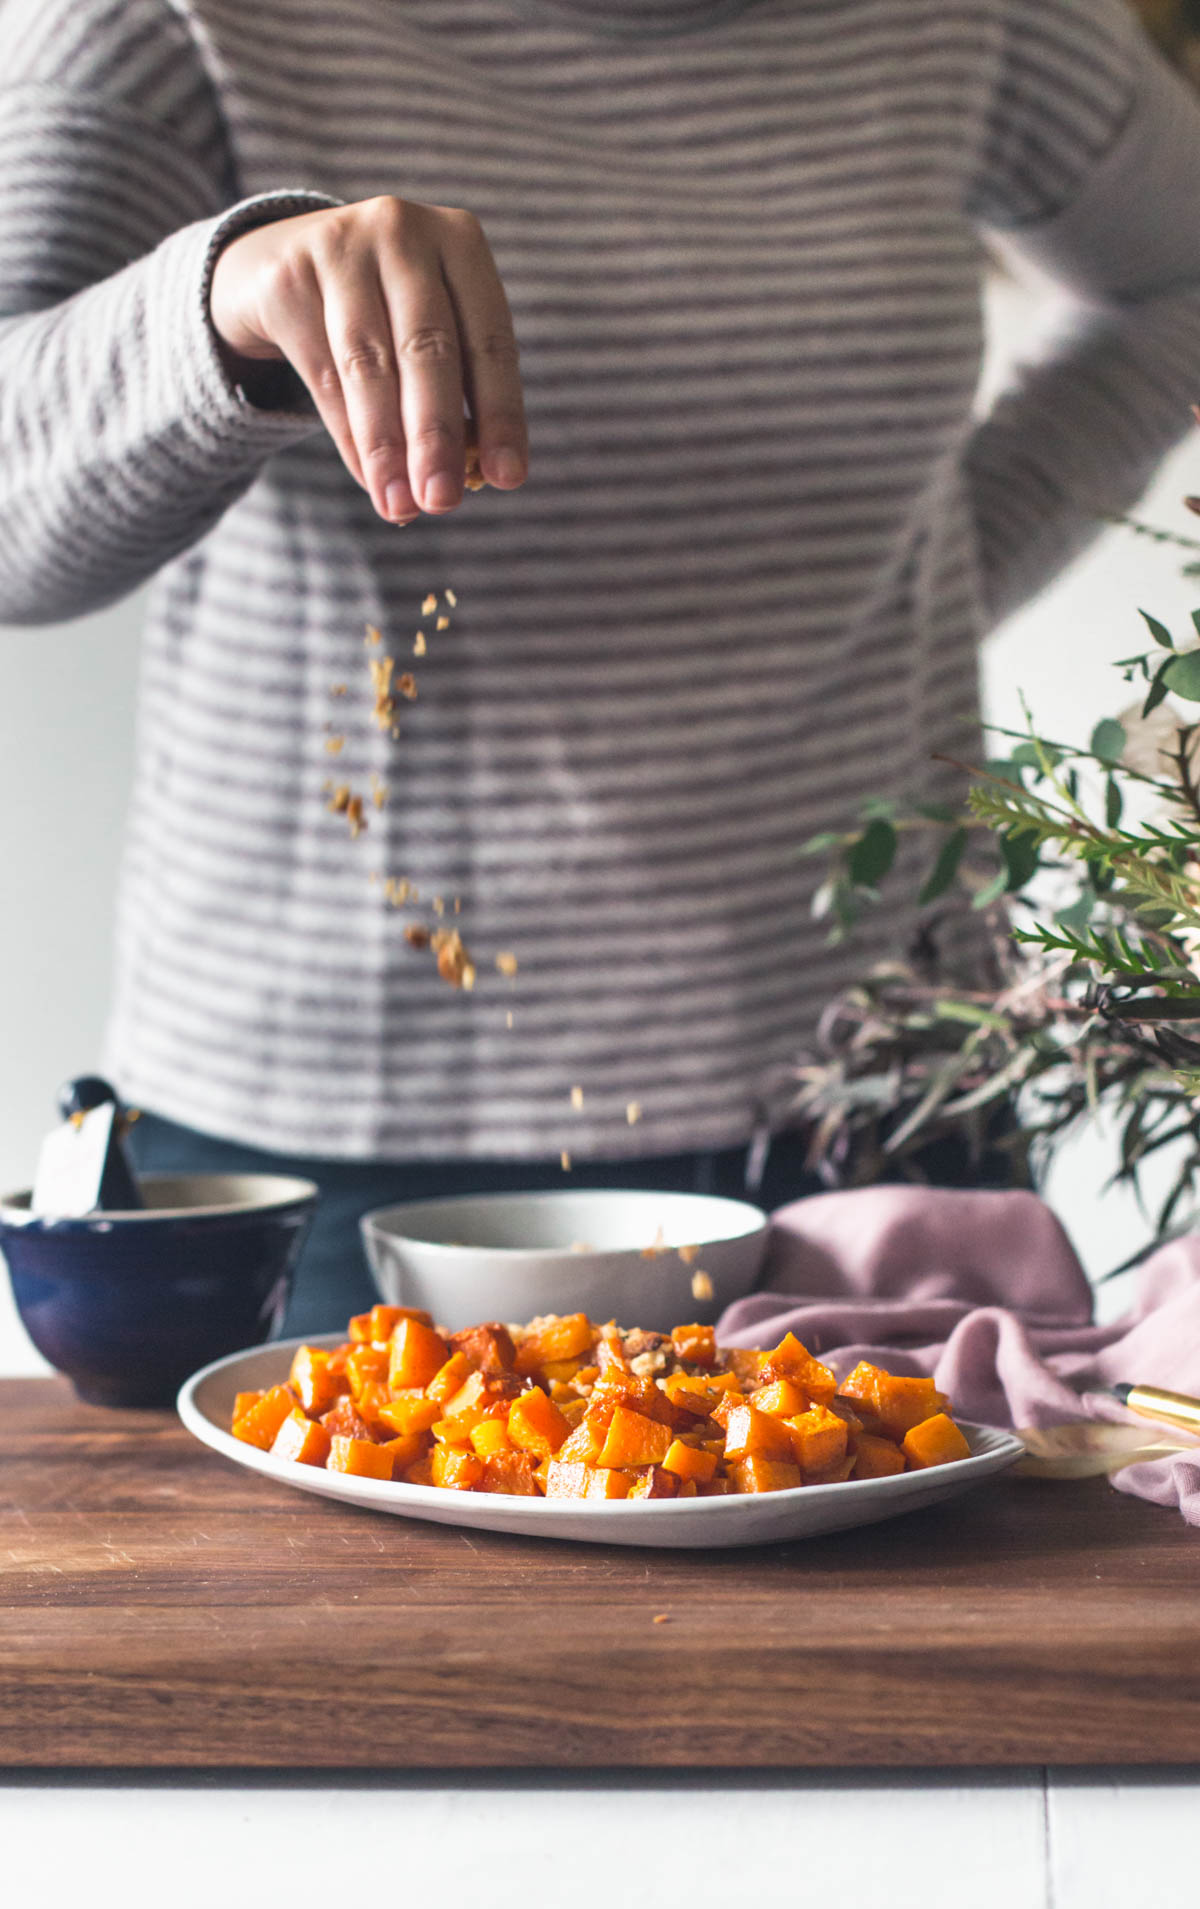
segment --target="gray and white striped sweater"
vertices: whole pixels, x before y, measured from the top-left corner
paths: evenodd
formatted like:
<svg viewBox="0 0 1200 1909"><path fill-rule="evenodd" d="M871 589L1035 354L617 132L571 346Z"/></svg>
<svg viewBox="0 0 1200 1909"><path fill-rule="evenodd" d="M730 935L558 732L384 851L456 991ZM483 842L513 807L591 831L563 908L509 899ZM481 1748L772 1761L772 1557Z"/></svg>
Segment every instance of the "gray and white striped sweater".
<svg viewBox="0 0 1200 1909"><path fill-rule="evenodd" d="M806 834L844 821L864 792L929 791L933 750L969 748L979 633L1081 545L1098 513L1127 504L1183 427L1200 375L1200 115L1113 0L521 0L1 0L0 42L0 618L53 621L115 598L154 572L109 1061L131 1100L203 1130L277 1149L338 1157L607 1156L740 1142L754 1123L771 1070L803 1037L845 968L810 919ZM397 531L376 520L308 409L257 411L226 381L205 312L214 252L246 223L382 192L472 208L484 221L513 305L528 390L533 473L523 492L474 494L454 516ZM980 227L1007 227L1093 299L1088 326L978 428L970 415L980 356ZM473 994L447 988L381 895L392 875L451 899L480 971ZM393 738L373 723L362 629L369 619L419 684ZM327 805L330 724L346 738L335 774L366 793L377 776L391 793L356 840ZM452 587L459 608L409 665L425 592ZM502 949L520 961L511 983L492 966Z"/></svg>

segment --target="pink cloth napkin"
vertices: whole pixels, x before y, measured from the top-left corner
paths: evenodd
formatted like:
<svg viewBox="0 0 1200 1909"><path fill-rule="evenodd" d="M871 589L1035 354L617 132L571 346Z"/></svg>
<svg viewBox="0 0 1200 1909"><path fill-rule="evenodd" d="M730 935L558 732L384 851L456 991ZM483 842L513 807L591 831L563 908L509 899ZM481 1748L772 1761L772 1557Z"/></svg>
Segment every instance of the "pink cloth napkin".
<svg viewBox="0 0 1200 1909"><path fill-rule="evenodd" d="M1061 1223L1038 1197L1028 1192L962 1192L903 1187L878 1187L813 1196L774 1213L762 1289L728 1307L716 1327L721 1343L771 1346L790 1330L841 1377L861 1358L906 1375L931 1375L962 1418L1002 1426L1043 1427L1090 1419L1130 1421L1113 1400L1080 1397L1090 1386L1142 1382L1200 1396L1200 1236L1160 1247L1138 1271L1130 1310L1113 1325L1094 1324L1092 1290ZM1198 1449L1128 1466L1112 1478L1117 1488L1178 1509L1189 1523L1200 1525L1200 1453Z"/></svg>

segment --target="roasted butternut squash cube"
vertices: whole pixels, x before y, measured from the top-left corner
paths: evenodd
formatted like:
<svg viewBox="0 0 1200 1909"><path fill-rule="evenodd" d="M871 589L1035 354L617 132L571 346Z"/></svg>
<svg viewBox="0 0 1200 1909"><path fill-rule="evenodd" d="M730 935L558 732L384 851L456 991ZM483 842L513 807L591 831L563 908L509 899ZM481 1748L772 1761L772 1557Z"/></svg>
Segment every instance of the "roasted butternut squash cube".
<svg viewBox="0 0 1200 1909"><path fill-rule="evenodd" d="M514 1445L533 1454L535 1458L552 1458L564 1442L570 1429L560 1410L541 1388L533 1387L514 1401L508 1412L508 1434Z"/></svg>
<svg viewBox="0 0 1200 1909"><path fill-rule="evenodd" d="M947 1400L928 1377L902 1377L881 1373L876 1384L876 1411L887 1435L902 1441L907 1432L924 1421L944 1412Z"/></svg>
<svg viewBox="0 0 1200 1909"><path fill-rule="evenodd" d="M434 1482L431 1457L429 1453L425 1453L403 1471L403 1483L421 1486L432 1486Z"/></svg>
<svg viewBox="0 0 1200 1909"><path fill-rule="evenodd" d="M476 1489L484 1492L531 1497L542 1496L535 1478L534 1462L529 1453L510 1452L487 1455L483 1461L483 1475Z"/></svg>
<svg viewBox="0 0 1200 1909"><path fill-rule="evenodd" d="M325 1467L332 1471L363 1477L391 1480L393 1473L393 1459L385 1446L357 1438L333 1435Z"/></svg>
<svg viewBox="0 0 1200 1909"><path fill-rule="evenodd" d="M736 1462L731 1468L731 1475L736 1492L752 1493L799 1488L803 1482L800 1467L793 1462L776 1460L757 1455L751 1455Z"/></svg>
<svg viewBox="0 0 1200 1909"><path fill-rule="evenodd" d="M511 1453L514 1449L503 1420L496 1418L483 1418L470 1431L470 1443L479 1456L486 1459Z"/></svg>
<svg viewBox="0 0 1200 1909"><path fill-rule="evenodd" d="M484 1475L484 1461L473 1450L447 1445L436 1445L431 1454L432 1482L439 1487L458 1490L472 1490L480 1483Z"/></svg>
<svg viewBox="0 0 1200 1909"><path fill-rule="evenodd" d="M506 1416L509 1405L522 1389L519 1380L511 1374L490 1375L477 1369L469 1374L463 1383L445 1402L444 1417L461 1419L472 1425L489 1416Z"/></svg>
<svg viewBox="0 0 1200 1909"><path fill-rule="evenodd" d="M335 1401L347 1388L346 1374L331 1371L331 1353L309 1346L300 1346L294 1355L289 1376L289 1382L306 1414L317 1418L332 1406Z"/></svg>
<svg viewBox="0 0 1200 1909"><path fill-rule="evenodd" d="M431 1327L416 1319L405 1317L398 1322L391 1336L389 1354L388 1383L394 1389L427 1387L449 1358L448 1348L442 1339ZM463 1378L468 1369L463 1361Z"/></svg>
<svg viewBox="0 0 1200 1909"><path fill-rule="evenodd" d="M677 1357L689 1363L710 1367L716 1366L717 1348L713 1327L706 1325L692 1324L674 1327L671 1333L672 1344Z"/></svg>
<svg viewBox="0 0 1200 1909"><path fill-rule="evenodd" d="M594 1328L585 1313L562 1316L549 1315L535 1322L516 1348L515 1368L520 1375L532 1376L546 1365L591 1353Z"/></svg>
<svg viewBox="0 0 1200 1909"><path fill-rule="evenodd" d="M444 1407L446 1403L459 1389L469 1374L470 1368L465 1355L456 1352L440 1367L426 1386L426 1395L440 1403Z"/></svg>
<svg viewBox="0 0 1200 1909"><path fill-rule="evenodd" d="M849 1427L844 1420L824 1406L814 1405L807 1410L790 1418L786 1422L795 1457L807 1479L810 1474L826 1472L846 1456Z"/></svg>
<svg viewBox="0 0 1200 1909"><path fill-rule="evenodd" d="M681 1481L677 1475L655 1464L634 1478L629 1487L627 1495L629 1500L674 1498L679 1495Z"/></svg>
<svg viewBox="0 0 1200 1909"><path fill-rule="evenodd" d="M589 1499L622 1499L628 1496L633 1481L630 1474L617 1469L598 1467L589 1469L588 1483L585 1496Z"/></svg>
<svg viewBox="0 0 1200 1909"><path fill-rule="evenodd" d="M808 1410L809 1396L791 1379L784 1378L775 1380L760 1388L751 1395L751 1402L757 1410L778 1418L789 1419Z"/></svg>
<svg viewBox="0 0 1200 1909"><path fill-rule="evenodd" d="M331 1442L330 1434L320 1423L311 1419L297 1405L282 1422L271 1447L272 1455L309 1465L324 1466L330 1450Z"/></svg>
<svg viewBox="0 0 1200 1909"><path fill-rule="evenodd" d="M922 1469L966 1458L971 1455L969 1443L959 1427L945 1413L937 1413L907 1430L902 1442L902 1449L910 1469Z"/></svg>
<svg viewBox="0 0 1200 1909"><path fill-rule="evenodd" d="M832 1371L815 1358L789 1331L778 1346L764 1357L760 1374L765 1383L782 1378L791 1379L813 1402L826 1403L833 1397L838 1388Z"/></svg>
<svg viewBox="0 0 1200 1909"><path fill-rule="evenodd" d="M597 1464L604 1435L586 1416L583 1421L573 1427L556 1455L563 1462L580 1462L586 1465Z"/></svg>
<svg viewBox="0 0 1200 1909"><path fill-rule="evenodd" d="M388 1342L401 1319L409 1318L427 1326L433 1325L431 1315L426 1310L378 1303L369 1312L352 1317L349 1323L349 1336L352 1341L381 1344Z"/></svg>
<svg viewBox="0 0 1200 1909"><path fill-rule="evenodd" d="M392 1456L392 1478L399 1478L410 1466L427 1453L430 1443L428 1434L415 1432L380 1441L380 1448Z"/></svg>
<svg viewBox="0 0 1200 1909"><path fill-rule="evenodd" d="M598 1461L601 1466L622 1469L661 1464L673 1441L671 1428L619 1404L612 1415Z"/></svg>
<svg viewBox="0 0 1200 1909"><path fill-rule="evenodd" d="M574 1498L581 1499L586 1496L592 1468L582 1462L552 1459L549 1464L546 1477L545 1494L546 1498Z"/></svg>
<svg viewBox="0 0 1200 1909"><path fill-rule="evenodd" d="M356 1407L352 1399L348 1395L339 1399L329 1411L322 1415L321 1422L330 1435L362 1439L374 1443L374 1436L371 1428Z"/></svg>
<svg viewBox="0 0 1200 1909"><path fill-rule="evenodd" d="M717 1471L718 1459L715 1454L684 1443L676 1438L670 1446L662 1462L665 1469L674 1473L682 1479L708 1483Z"/></svg>
<svg viewBox="0 0 1200 1909"><path fill-rule="evenodd" d="M248 1413L252 1407L258 1404L264 1396L263 1390L247 1390L238 1392L235 1397L231 1420L231 1425Z"/></svg>
<svg viewBox="0 0 1200 1909"><path fill-rule="evenodd" d="M488 1374L496 1374L511 1371L515 1363L515 1345L507 1327L497 1321L472 1327L449 1335L448 1343L451 1350L463 1353L473 1368Z"/></svg>
<svg viewBox="0 0 1200 1909"><path fill-rule="evenodd" d="M392 1428L381 1416L382 1411L388 1404L391 1396L385 1382L367 1382L353 1399L353 1403L373 1439L382 1440L387 1438Z"/></svg>
<svg viewBox="0 0 1200 1909"><path fill-rule="evenodd" d="M853 1447L854 1461L852 1474L853 1478L871 1478L887 1476L902 1472L905 1468L905 1456L898 1446L892 1441L866 1433L855 1434Z"/></svg>
<svg viewBox="0 0 1200 1909"><path fill-rule="evenodd" d="M792 1439L786 1425L758 1410L747 1401L729 1411L725 1428L725 1458L730 1466L745 1458L756 1457L787 1463L794 1462Z"/></svg>
<svg viewBox="0 0 1200 1909"><path fill-rule="evenodd" d="M393 1394L378 1410L378 1417L382 1424L399 1436L428 1431L441 1415L441 1408L437 1401L426 1398L423 1392L412 1390L399 1394Z"/></svg>
<svg viewBox="0 0 1200 1909"><path fill-rule="evenodd" d="M362 1344L355 1347L346 1360L345 1374L351 1394L356 1398L367 1385L385 1382L389 1376L389 1352L388 1347L371 1344Z"/></svg>
<svg viewBox="0 0 1200 1909"><path fill-rule="evenodd" d="M281 1426L297 1403L296 1396L285 1383L270 1388L244 1413L233 1421L231 1429L235 1437L264 1451L270 1451Z"/></svg>

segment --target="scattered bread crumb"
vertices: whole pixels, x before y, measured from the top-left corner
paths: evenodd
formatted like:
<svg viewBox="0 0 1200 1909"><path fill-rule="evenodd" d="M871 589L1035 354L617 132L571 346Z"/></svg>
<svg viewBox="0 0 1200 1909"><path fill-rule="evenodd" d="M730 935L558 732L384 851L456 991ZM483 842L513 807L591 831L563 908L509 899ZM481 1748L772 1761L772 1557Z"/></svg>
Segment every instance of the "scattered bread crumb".
<svg viewBox="0 0 1200 1909"><path fill-rule="evenodd" d="M415 635L413 645L413 656L422 657L427 654L427 645L424 630L418 630Z"/></svg>
<svg viewBox="0 0 1200 1909"><path fill-rule="evenodd" d="M333 756L340 753L344 745L345 738L341 735L335 735L327 738L325 744L326 751Z"/></svg>
<svg viewBox="0 0 1200 1909"><path fill-rule="evenodd" d="M641 1250L640 1256L644 1259L653 1259L668 1250L661 1223L656 1232L655 1239L649 1246Z"/></svg>
<svg viewBox="0 0 1200 1909"><path fill-rule="evenodd" d="M450 627L450 619L444 615L438 615L434 628L438 631L444 631Z"/></svg>
<svg viewBox="0 0 1200 1909"><path fill-rule="evenodd" d="M627 1123L632 1126L640 1121L642 1113L641 1103L636 1100L632 1100L627 1103L625 1111Z"/></svg>
<svg viewBox="0 0 1200 1909"><path fill-rule="evenodd" d="M710 1301L714 1295L714 1290L711 1278L705 1271L699 1269L692 1275L691 1286L692 1297L698 1301Z"/></svg>
<svg viewBox="0 0 1200 1909"><path fill-rule="evenodd" d="M495 958L495 966L502 975L512 978L518 971L518 957L511 951L500 951Z"/></svg>
<svg viewBox="0 0 1200 1909"><path fill-rule="evenodd" d="M569 1151L563 1149L560 1155L560 1164L563 1171L566 1172L571 1170L571 1157Z"/></svg>
<svg viewBox="0 0 1200 1909"><path fill-rule="evenodd" d="M370 646L381 644L382 638L380 630L371 624L366 624L366 634L364 640L365 645Z"/></svg>
<svg viewBox="0 0 1200 1909"><path fill-rule="evenodd" d="M426 595L421 605L421 614L425 616L433 614L437 609L438 600L436 594L431 592Z"/></svg>
<svg viewBox="0 0 1200 1909"><path fill-rule="evenodd" d="M686 1245L678 1247L678 1253L681 1260L686 1264L692 1263L698 1255L699 1249L697 1245Z"/></svg>
<svg viewBox="0 0 1200 1909"><path fill-rule="evenodd" d="M414 701L417 697L417 688L415 679L410 672L405 672L398 680L396 686L402 696L409 701Z"/></svg>
<svg viewBox="0 0 1200 1909"><path fill-rule="evenodd" d="M669 1623L671 1620L669 1615L665 1613L659 1613L653 1617L652 1622L657 1625Z"/></svg>
<svg viewBox="0 0 1200 1909"><path fill-rule="evenodd" d="M347 685L343 682L332 684L330 694L335 697L341 697L346 695L347 691Z"/></svg>
<svg viewBox="0 0 1200 1909"><path fill-rule="evenodd" d="M584 1092L582 1086L575 1085L570 1089L570 1100L573 1109L578 1112L582 1111L584 1106Z"/></svg>
<svg viewBox="0 0 1200 1909"><path fill-rule="evenodd" d="M444 598L451 608L457 607L458 600L455 592L451 588L446 588L444 592Z"/></svg>
<svg viewBox="0 0 1200 1909"><path fill-rule="evenodd" d="M506 1026L510 1031L514 1025L514 1019L512 1010L511 1009L506 1012Z"/></svg>

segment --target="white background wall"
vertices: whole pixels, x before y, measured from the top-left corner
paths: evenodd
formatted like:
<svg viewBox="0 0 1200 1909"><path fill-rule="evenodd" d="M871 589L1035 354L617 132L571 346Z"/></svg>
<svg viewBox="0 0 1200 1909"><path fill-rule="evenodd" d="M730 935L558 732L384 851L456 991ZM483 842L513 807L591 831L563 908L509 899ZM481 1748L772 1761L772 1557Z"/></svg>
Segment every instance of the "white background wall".
<svg viewBox="0 0 1200 1909"><path fill-rule="evenodd" d="M115 608L66 627L0 632L0 855L6 896L0 934L0 1190L29 1185L41 1135L51 1123L57 1083L97 1066L109 978L112 903L131 768L140 597ZM1110 660L1146 647L1137 606L1183 618L1200 599L1200 585L1180 581L1178 556L1115 530L1047 594L989 641L982 662L985 709L996 721L1019 722L1018 690L1024 691L1045 731L1084 741L1098 716L1114 713L1129 697ZM1094 1276L1106 1271L1146 1235L1128 1197L1099 1197L1110 1156L1102 1138L1091 1134L1065 1156L1047 1191ZM993 384L1013 361L1034 348L1050 317L1043 297L1001 282L990 300ZM1188 535L1200 533L1200 521L1182 509L1180 496L1200 489L1200 435L1194 434L1165 466L1140 514ZM6 1282L0 1282L0 1372L44 1370L15 1319Z"/></svg>

